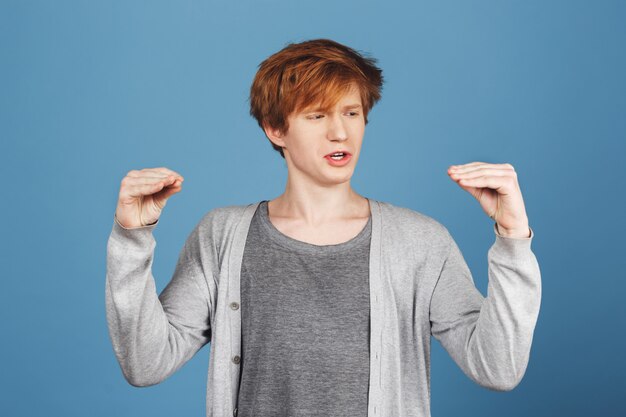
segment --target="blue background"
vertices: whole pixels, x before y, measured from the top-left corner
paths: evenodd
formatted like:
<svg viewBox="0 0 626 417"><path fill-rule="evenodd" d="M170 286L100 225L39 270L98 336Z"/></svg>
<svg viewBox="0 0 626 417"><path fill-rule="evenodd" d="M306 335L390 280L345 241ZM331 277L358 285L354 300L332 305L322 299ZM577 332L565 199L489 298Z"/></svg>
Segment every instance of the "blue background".
<svg viewBox="0 0 626 417"><path fill-rule="evenodd" d="M487 285L487 251L495 239L491 222L471 195L462 190L445 173L449 165L480 161L513 164L518 174L534 238L532 246L542 270L543 298L529 365L522 383L512 392L492 392L471 382L433 338L432 416L623 416L626 367L624 201L626 118L626 3L617 1L389 1L219 1L73 1L2 1L0 8L0 116L2 203L0 312L3 318L0 415L7 416L204 416L208 345L170 379L150 388L133 388L123 378L111 346L105 321L104 296L106 250L121 180L128 170L165 165L185 176L183 191L170 199L155 233L157 243L153 271L159 293L169 280L186 237L205 212L216 207L274 198L283 192L287 168L248 113L248 89L260 61L289 43L327 36L377 58L386 78L382 99L371 114L360 159L352 183L357 193L429 214L450 229L485 296Z"/></svg>

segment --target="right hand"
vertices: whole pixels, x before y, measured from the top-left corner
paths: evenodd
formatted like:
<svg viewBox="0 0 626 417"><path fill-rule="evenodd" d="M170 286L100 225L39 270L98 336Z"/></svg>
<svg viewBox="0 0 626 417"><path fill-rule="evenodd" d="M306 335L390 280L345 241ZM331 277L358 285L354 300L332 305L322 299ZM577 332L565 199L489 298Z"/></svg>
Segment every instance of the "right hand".
<svg viewBox="0 0 626 417"><path fill-rule="evenodd" d="M159 168L148 168L140 170L132 170L122 179L115 216L120 224L126 228L133 228L140 227L155 223L158 219L170 196L182 190L182 183L184 179L181 175L169 169L163 167Z"/></svg>

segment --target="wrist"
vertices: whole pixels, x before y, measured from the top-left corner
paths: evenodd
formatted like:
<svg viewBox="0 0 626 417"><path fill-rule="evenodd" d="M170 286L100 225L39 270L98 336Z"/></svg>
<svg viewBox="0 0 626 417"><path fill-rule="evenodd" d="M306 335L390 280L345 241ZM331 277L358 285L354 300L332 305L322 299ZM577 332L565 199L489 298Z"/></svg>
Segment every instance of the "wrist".
<svg viewBox="0 0 626 417"><path fill-rule="evenodd" d="M496 229L498 233L504 237L515 238L528 238L532 235L530 229L528 225L524 227L520 228L510 229L505 228L496 223Z"/></svg>

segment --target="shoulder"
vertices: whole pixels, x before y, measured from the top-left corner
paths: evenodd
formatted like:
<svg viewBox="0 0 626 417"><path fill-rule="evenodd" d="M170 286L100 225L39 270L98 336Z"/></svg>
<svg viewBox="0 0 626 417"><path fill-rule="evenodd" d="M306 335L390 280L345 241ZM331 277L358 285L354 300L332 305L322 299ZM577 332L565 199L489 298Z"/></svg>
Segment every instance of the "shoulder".
<svg viewBox="0 0 626 417"><path fill-rule="evenodd" d="M196 228L205 229L227 229L236 225L242 220L247 208L255 205L257 203L252 203L250 204L242 204L216 207L206 211L196 226Z"/></svg>
<svg viewBox="0 0 626 417"><path fill-rule="evenodd" d="M248 204L246 205L233 205L218 207L212 209L206 212L201 219L201 223L227 223L236 222L241 219L247 207L253 204Z"/></svg>
<svg viewBox="0 0 626 417"><path fill-rule="evenodd" d="M379 201L381 212L382 227L384 232L399 236L404 236L417 239L435 244L440 243L444 245L448 244L451 237L447 228L440 222L431 216L407 207L404 207L387 202Z"/></svg>
<svg viewBox="0 0 626 417"><path fill-rule="evenodd" d="M219 262L220 257L224 250L234 239L235 233L237 226L244 218L246 213L252 213L255 203L243 205L232 205L213 208L205 212L189 234L186 240L185 245L189 252L197 251L203 256L213 256Z"/></svg>
<svg viewBox="0 0 626 417"><path fill-rule="evenodd" d="M243 219L247 209L252 209L258 203L251 203L243 205L231 205L213 208L205 212L194 228L193 233L197 234L201 240L220 240L234 231L241 220ZM248 214L252 214L249 210Z"/></svg>

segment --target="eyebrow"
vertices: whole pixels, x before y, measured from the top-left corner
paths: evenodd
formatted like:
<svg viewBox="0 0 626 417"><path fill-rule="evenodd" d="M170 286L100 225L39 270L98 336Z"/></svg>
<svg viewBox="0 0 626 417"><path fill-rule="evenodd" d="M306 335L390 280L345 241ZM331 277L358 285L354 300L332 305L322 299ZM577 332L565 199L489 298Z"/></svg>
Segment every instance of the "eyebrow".
<svg viewBox="0 0 626 417"><path fill-rule="evenodd" d="M349 109L354 109L362 107L361 104L358 104L357 103L353 104L345 105L343 108L344 110ZM306 109L303 110L303 113L318 112L323 111L324 109L317 107L316 108L312 108Z"/></svg>

